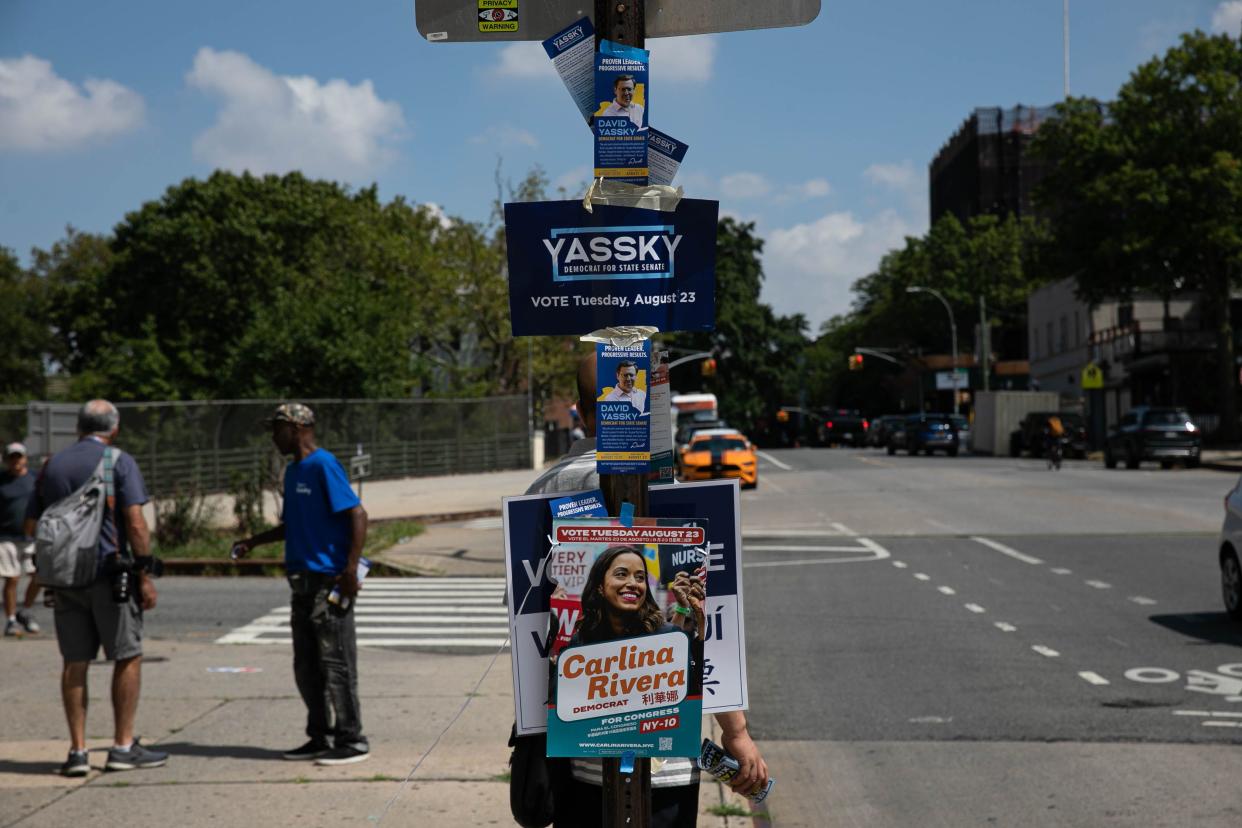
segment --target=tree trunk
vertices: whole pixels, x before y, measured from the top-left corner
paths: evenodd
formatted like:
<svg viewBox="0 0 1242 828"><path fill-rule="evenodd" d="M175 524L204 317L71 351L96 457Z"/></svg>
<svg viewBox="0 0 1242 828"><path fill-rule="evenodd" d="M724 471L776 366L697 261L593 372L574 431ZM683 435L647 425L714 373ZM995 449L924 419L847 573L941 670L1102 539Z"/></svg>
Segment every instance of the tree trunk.
<svg viewBox="0 0 1242 828"><path fill-rule="evenodd" d="M1230 280L1226 272L1221 277L1215 291L1217 307L1216 344L1218 363L1218 412L1220 416L1218 439L1232 443L1238 439L1238 409L1237 398L1238 378L1230 310Z"/></svg>

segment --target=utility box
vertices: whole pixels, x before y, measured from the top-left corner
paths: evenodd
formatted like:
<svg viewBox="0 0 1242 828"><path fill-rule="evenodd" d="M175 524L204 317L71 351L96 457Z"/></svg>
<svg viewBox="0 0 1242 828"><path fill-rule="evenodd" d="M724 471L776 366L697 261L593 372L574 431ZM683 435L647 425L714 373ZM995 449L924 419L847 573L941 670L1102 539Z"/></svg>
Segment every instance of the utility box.
<svg viewBox="0 0 1242 828"><path fill-rule="evenodd" d="M1052 391L980 391L975 394L975 417L972 427L973 451L980 454L1003 455L1008 453L1010 434L1017 429L1026 414L1035 411L1056 411L1060 409L1060 394Z"/></svg>

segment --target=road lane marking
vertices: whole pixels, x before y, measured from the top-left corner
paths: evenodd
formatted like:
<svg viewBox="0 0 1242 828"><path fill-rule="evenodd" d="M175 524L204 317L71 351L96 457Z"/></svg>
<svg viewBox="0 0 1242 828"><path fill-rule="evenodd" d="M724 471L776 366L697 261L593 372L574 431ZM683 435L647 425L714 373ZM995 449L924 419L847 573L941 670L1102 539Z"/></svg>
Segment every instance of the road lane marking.
<svg viewBox="0 0 1242 828"><path fill-rule="evenodd" d="M1090 671L1083 671L1078 673L1079 677L1080 677L1089 683L1098 686L1110 685L1109 681L1098 674Z"/></svg>
<svg viewBox="0 0 1242 828"><path fill-rule="evenodd" d="M1141 667L1127 670L1124 675L1129 680L1141 683L1166 683L1177 681L1180 677L1177 672L1163 668L1153 667Z"/></svg>
<svg viewBox="0 0 1242 828"><path fill-rule="evenodd" d="M844 535L854 537L858 534L841 523L837 522L828 524Z"/></svg>
<svg viewBox="0 0 1242 828"><path fill-rule="evenodd" d="M1156 600L1142 596L1130 596L1128 600L1142 606L1149 606L1157 604Z"/></svg>
<svg viewBox="0 0 1242 828"><path fill-rule="evenodd" d="M845 547L841 546L807 546L785 545L761 545L747 544L744 550L748 552L854 552L865 551L856 546Z"/></svg>
<svg viewBox="0 0 1242 828"><path fill-rule="evenodd" d="M1172 715L1179 716L1190 716L1214 718L1242 718L1242 712L1210 711L1182 710L1175 710Z"/></svg>
<svg viewBox="0 0 1242 828"><path fill-rule="evenodd" d="M860 537L856 539L859 547L833 548L849 552L864 552L869 553L862 556L807 559L788 561L775 561L749 562L744 564L742 568L766 568L858 562L867 562L883 560L891 557L891 552L868 538ZM823 551L824 547L798 547L808 551ZM791 547L772 547L777 551L790 551ZM749 550L761 549L763 547L745 547Z"/></svg>
<svg viewBox="0 0 1242 828"><path fill-rule="evenodd" d="M1061 656L1059 652L1044 645L1033 645L1031 649L1040 654L1046 657L1053 658Z"/></svg>
<svg viewBox="0 0 1242 828"><path fill-rule="evenodd" d="M1004 632L1014 632L1017 628L1013 625L1006 622L995 622L994 626Z"/></svg>
<svg viewBox="0 0 1242 828"><path fill-rule="evenodd" d="M980 614L986 613L986 609L978 604L972 603L964 604L964 608L973 613Z"/></svg>
<svg viewBox="0 0 1242 828"><path fill-rule="evenodd" d="M1228 721L1215 721L1209 720L1201 723L1202 726L1209 727L1216 727L1237 728L1242 727L1242 722Z"/></svg>
<svg viewBox="0 0 1242 828"><path fill-rule="evenodd" d="M1112 585L1106 582L1095 580L1088 580L1083 583L1096 589L1111 589Z"/></svg>
<svg viewBox="0 0 1242 828"><path fill-rule="evenodd" d="M1072 570L1065 568L1054 568L1050 570L1053 574L1062 575L1067 575L1072 573Z"/></svg>
<svg viewBox="0 0 1242 828"><path fill-rule="evenodd" d="M895 560L891 562L893 566L900 569L904 569L908 567L906 563L902 561Z"/></svg>
<svg viewBox="0 0 1242 828"><path fill-rule="evenodd" d="M790 471L794 468L764 452L760 451L756 451L756 453L759 457L783 470Z"/></svg>
<svg viewBox="0 0 1242 828"><path fill-rule="evenodd" d="M956 591L952 588L947 586L939 586L937 590L945 595L950 596L955 595Z"/></svg>
<svg viewBox="0 0 1242 828"><path fill-rule="evenodd" d="M930 576L924 573L914 573L915 578L921 581L930 581Z"/></svg>
<svg viewBox="0 0 1242 828"><path fill-rule="evenodd" d="M1027 555L1003 544L996 542L984 537L976 536L972 536L971 540L993 549L1017 560L1032 565L1043 565L1042 559Z"/></svg>

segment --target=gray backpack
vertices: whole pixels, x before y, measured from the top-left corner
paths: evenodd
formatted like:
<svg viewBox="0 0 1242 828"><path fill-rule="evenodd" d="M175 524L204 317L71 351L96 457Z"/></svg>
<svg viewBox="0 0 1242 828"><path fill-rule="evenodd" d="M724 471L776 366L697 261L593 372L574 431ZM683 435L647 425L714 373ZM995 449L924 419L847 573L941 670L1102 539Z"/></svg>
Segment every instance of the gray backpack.
<svg viewBox="0 0 1242 828"><path fill-rule="evenodd" d="M115 510L113 467L120 452L112 447L105 447L104 454L91 476L74 492L47 508L38 520L35 535L35 561L37 582L45 588L71 589L89 586L95 581L98 561L98 546L105 510Z"/></svg>

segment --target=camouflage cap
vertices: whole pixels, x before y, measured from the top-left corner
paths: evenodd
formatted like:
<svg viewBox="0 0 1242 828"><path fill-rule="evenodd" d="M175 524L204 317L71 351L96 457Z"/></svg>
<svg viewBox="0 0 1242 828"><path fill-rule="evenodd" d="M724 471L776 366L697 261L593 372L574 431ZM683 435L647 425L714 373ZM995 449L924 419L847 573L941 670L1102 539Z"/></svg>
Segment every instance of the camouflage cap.
<svg viewBox="0 0 1242 828"><path fill-rule="evenodd" d="M303 426L310 426L315 424L314 414L310 407L299 403L286 403L277 407L274 413L269 419L268 423L287 422Z"/></svg>

